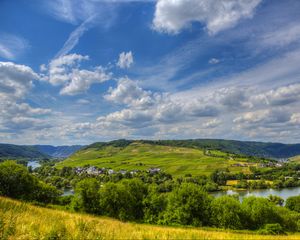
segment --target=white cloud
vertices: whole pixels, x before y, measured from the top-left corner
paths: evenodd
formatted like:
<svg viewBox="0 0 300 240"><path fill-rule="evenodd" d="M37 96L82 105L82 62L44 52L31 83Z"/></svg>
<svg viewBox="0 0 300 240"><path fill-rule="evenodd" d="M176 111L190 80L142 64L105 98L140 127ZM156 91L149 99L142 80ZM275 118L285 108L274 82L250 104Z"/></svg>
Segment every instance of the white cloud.
<svg viewBox="0 0 300 240"><path fill-rule="evenodd" d="M2 96L3 97L8 98L6 97L15 98L19 98L23 97L32 86L33 84L33 80L37 80L39 79L39 75L33 71L30 67L23 65L16 64L11 62L0 62L0 100Z"/></svg>
<svg viewBox="0 0 300 240"><path fill-rule="evenodd" d="M82 93L88 90L92 84L97 83L101 83L111 79L111 74L107 74L103 68L102 67L98 67L93 70L94 71L84 70L74 69L71 74L70 79L71 79L69 83L63 87L63 89L59 92L63 95L75 95L81 93Z"/></svg>
<svg viewBox="0 0 300 240"><path fill-rule="evenodd" d="M71 73L73 67L77 65L82 61L85 60L89 60L89 56L84 56L77 54L71 54L63 56L62 56L52 60L49 65L49 82L54 85L61 85L70 80L70 71Z"/></svg>
<svg viewBox="0 0 300 240"><path fill-rule="evenodd" d="M72 32L67 40L64 44L61 50L57 53L55 58L66 55L67 54L78 44L79 40L81 37L89 28L93 26L94 16L91 16L91 17L87 19L81 24Z"/></svg>
<svg viewBox="0 0 300 240"><path fill-rule="evenodd" d="M217 64L221 61L220 60L216 58L212 58L209 60L209 64Z"/></svg>
<svg viewBox="0 0 300 240"><path fill-rule="evenodd" d="M18 131L23 130L29 128L36 128L49 127L49 124L43 119L43 116L51 114L52 111L50 109L40 108L35 108L26 103L23 102L26 96L34 85L33 82L40 80L40 76L36 73L28 66L16 64L11 62L0 62L0 102L1 100L0 109L0 128L6 132L11 132L15 133Z"/></svg>
<svg viewBox="0 0 300 240"><path fill-rule="evenodd" d="M183 29L189 27L194 22L199 22L205 25L210 34L215 34L218 32L236 25L239 20L243 18L248 18L252 17L254 10L261 1L262 0L220 0L216 1L196 0L158 0L156 6L153 22L154 29L161 32L174 33L174 34L178 33Z"/></svg>
<svg viewBox="0 0 300 240"><path fill-rule="evenodd" d="M131 51L128 52L124 52L120 53L118 63L117 61L117 66L119 66L119 67L124 69L125 68L130 68L130 67L133 63L134 62L133 59L133 55Z"/></svg>
<svg viewBox="0 0 300 240"><path fill-rule="evenodd" d="M120 104L124 104L136 107L146 108L144 107L151 106L155 101L155 100L150 91L146 91L144 90L140 87L138 85L135 81L131 80L128 78L121 78L118 82L117 86L115 89L111 88L108 90L109 94L105 95L104 97L106 100Z"/></svg>
<svg viewBox="0 0 300 240"><path fill-rule="evenodd" d="M105 68L98 66L91 70L81 69L79 63L85 60L89 60L89 57L77 54L68 54L70 55L65 55L52 60L49 64L48 76L48 80L51 84L56 86L63 85L63 87L60 92L60 94L65 95L74 95L85 92L89 89L92 84L99 83L106 81L111 79L112 75L111 73L107 73Z"/></svg>
<svg viewBox="0 0 300 240"><path fill-rule="evenodd" d="M0 36L0 57L7 58L5 59L13 60L15 59L25 51L29 46L28 42L23 38L15 35L3 33L1 33Z"/></svg>
<svg viewBox="0 0 300 240"><path fill-rule="evenodd" d="M265 46L272 47L276 46L281 47L288 45L295 42L299 42L300 36L300 27L298 22L287 25L285 25L271 32L268 32L262 35L259 40L261 44Z"/></svg>

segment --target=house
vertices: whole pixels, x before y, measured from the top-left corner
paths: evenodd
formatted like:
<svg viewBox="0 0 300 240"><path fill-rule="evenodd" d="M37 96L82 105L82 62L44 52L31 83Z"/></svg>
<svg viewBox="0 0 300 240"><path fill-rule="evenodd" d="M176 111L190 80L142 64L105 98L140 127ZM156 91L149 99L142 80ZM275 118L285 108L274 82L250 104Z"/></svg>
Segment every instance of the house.
<svg viewBox="0 0 300 240"><path fill-rule="evenodd" d="M114 170L110 169L109 168L108 173L109 175L113 174L117 174L116 173Z"/></svg>
<svg viewBox="0 0 300 240"><path fill-rule="evenodd" d="M150 174L156 174L160 172L162 170L159 168L150 168L149 171Z"/></svg>

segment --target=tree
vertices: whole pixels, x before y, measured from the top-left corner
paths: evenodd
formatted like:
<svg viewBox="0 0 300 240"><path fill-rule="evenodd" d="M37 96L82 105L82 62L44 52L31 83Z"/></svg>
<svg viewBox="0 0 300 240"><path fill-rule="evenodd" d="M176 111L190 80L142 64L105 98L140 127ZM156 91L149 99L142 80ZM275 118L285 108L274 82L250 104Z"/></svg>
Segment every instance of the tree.
<svg viewBox="0 0 300 240"><path fill-rule="evenodd" d="M78 182L75 188L75 196L73 200L72 205L73 209L78 210L79 210L90 213L100 213L100 196L99 192L100 184L95 178L87 178Z"/></svg>
<svg viewBox="0 0 300 240"><path fill-rule="evenodd" d="M164 223L167 224L192 225L197 226L208 225L210 217L210 206L212 199L202 188L195 184L191 183L184 183L174 189L169 195L167 208L164 217Z"/></svg>
<svg viewBox="0 0 300 240"><path fill-rule="evenodd" d="M147 197L145 198L143 202L144 208L144 221L147 223L159 223L162 218L167 205L167 201L166 198L167 194L165 193L161 193L156 185L153 185L149 187L149 188Z"/></svg>
<svg viewBox="0 0 300 240"><path fill-rule="evenodd" d="M215 170L211 175L210 177L212 181L218 184L219 185L226 185L226 179L227 181L226 173L223 171L219 170Z"/></svg>
<svg viewBox="0 0 300 240"><path fill-rule="evenodd" d="M278 213L277 214L276 206L267 199L259 197L252 197L252 196L244 199L242 204L242 208L245 213L246 213L248 222L248 228L253 229L257 229L269 223L280 223L281 219Z"/></svg>
<svg viewBox="0 0 300 240"><path fill-rule="evenodd" d="M268 198L269 201L274 203L276 205L283 206L284 201L285 200L280 197L275 195L269 195Z"/></svg>
<svg viewBox="0 0 300 240"><path fill-rule="evenodd" d="M215 226L223 228L240 229L242 229L245 221L245 214L242 209L241 206L240 202L236 199L230 196L224 196L216 198L212 201L211 209L212 213L211 218L211 223Z"/></svg>
<svg viewBox="0 0 300 240"><path fill-rule="evenodd" d="M133 214L134 209L132 208L132 204L134 200L133 196L132 196L126 188L125 185L118 183L113 183L109 182L104 185L100 190L100 205L101 209L105 215L123 220L132 220L134 219Z"/></svg>
<svg viewBox="0 0 300 240"><path fill-rule="evenodd" d="M6 161L0 164L0 190L1 194L9 197L28 200L34 200L41 201L46 203L55 201L60 193L56 188L48 185L29 173L28 169L24 166L18 164L13 161Z"/></svg>
<svg viewBox="0 0 300 240"><path fill-rule="evenodd" d="M286 204L285 207L293 211L299 212L300 214L300 196L292 196L294 197L290 197L286 200Z"/></svg>

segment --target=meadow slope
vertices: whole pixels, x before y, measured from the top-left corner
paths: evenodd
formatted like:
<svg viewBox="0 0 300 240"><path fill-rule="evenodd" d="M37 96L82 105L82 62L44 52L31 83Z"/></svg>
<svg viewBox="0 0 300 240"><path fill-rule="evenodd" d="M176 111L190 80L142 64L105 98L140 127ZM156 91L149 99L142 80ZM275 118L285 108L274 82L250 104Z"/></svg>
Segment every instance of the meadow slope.
<svg viewBox="0 0 300 240"><path fill-rule="evenodd" d="M166 172L176 176L184 175L189 173L195 176L203 174L210 174L216 169L223 169L228 168L232 172L243 172L248 173L250 165L256 166L256 163L250 163L246 166L234 166L232 164L248 162L247 158L236 157L232 154L228 154L220 151L214 150L208 151L196 148L191 148L171 146L156 145L139 142L137 141L123 147L121 147L110 145L98 147L97 145L92 145L77 152L62 162L58 163L56 167L60 168L64 166L74 167L88 165L109 168L116 170L132 170L136 169L141 170L147 170L150 168L155 167L160 168Z"/></svg>
<svg viewBox="0 0 300 240"><path fill-rule="evenodd" d="M91 216L92 215L70 213L65 211L49 209L35 206L1 197L0 198L0 239L271 239L275 240L292 239L300 239L299 234L277 236L259 235L255 234L255 232L243 231L236 232L232 231L198 228L166 227L132 223L126 223L108 218Z"/></svg>

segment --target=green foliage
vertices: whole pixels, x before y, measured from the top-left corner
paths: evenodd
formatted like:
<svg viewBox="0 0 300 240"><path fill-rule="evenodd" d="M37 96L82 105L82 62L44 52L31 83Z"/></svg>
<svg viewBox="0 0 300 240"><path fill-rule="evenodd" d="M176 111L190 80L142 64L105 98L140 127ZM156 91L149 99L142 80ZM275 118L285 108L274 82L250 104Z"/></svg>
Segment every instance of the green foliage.
<svg viewBox="0 0 300 240"><path fill-rule="evenodd" d="M108 183L103 186L100 190L100 207L104 215L117 218L123 220L138 220L143 218L143 202L147 192L146 186L139 180L135 179L131 180L124 180L118 183Z"/></svg>
<svg viewBox="0 0 300 240"><path fill-rule="evenodd" d="M269 235L276 235L283 234L284 232L282 227L279 223L275 223L273 224L267 224L261 229L259 231L260 234Z"/></svg>
<svg viewBox="0 0 300 240"><path fill-rule="evenodd" d="M210 151L214 154L210 155L204 154L202 149L160 145L154 144L150 144L143 142L135 141L127 145L120 147L119 145L101 144L101 147L96 144L82 149L74 154L70 157L56 165L59 169L67 166L71 167L75 167L87 165L109 168L116 170L147 170L153 167L156 167L173 176L179 176L192 175L193 177L201 175L208 175L218 168L224 170L228 168L231 172L235 173L243 171L250 173L249 167L233 167L232 164L240 162L246 162L250 161L250 158L241 157L229 158L226 153L218 151ZM256 159L256 163L260 161L260 159Z"/></svg>
<svg viewBox="0 0 300 240"><path fill-rule="evenodd" d="M295 211L300 213L300 196L293 196L295 197L290 197L286 200L286 204L285 207L293 211Z"/></svg>
<svg viewBox="0 0 300 240"><path fill-rule="evenodd" d="M167 194L165 193L160 193L160 191L158 187L154 185L153 185L149 187L149 188L147 197L145 198L143 202L144 208L144 222L149 223L160 223L163 218L164 211L166 210L167 204Z"/></svg>
<svg viewBox="0 0 300 240"><path fill-rule="evenodd" d="M221 196L223 197L215 198L212 202L211 211L212 213L211 218L211 222L214 226L222 228L239 229L241 229L245 226L243 226L246 217L244 212L239 201L233 197L229 196Z"/></svg>
<svg viewBox="0 0 300 240"><path fill-rule="evenodd" d="M100 205L99 207L100 196L99 194L100 184L96 179L92 178L87 178L77 183L75 190L76 194L72 202L72 207L73 209L79 211L77 210L84 211L90 213L100 213Z"/></svg>
<svg viewBox="0 0 300 240"><path fill-rule="evenodd" d="M185 183L175 188L169 195L167 208L164 215L164 223L167 224L191 225L196 226L206 225L209 223L210 215L210 206L212 199L202 188L194 184L190 183Z"/></svg>
<svg viewBox="0 0 300 240"><path fill-rule="evenodd" d="M285 200L280 197L275 195L269 195L268 199L269 201L274 203L276 205L283 206L284 201Z"/></svg>
<svg viewBox="0 0 300 240"><path fill-rule="evenodd" d="M280 223L281 219L274 204L268 201L268 199L257 197L248 197L243 200L242 207L245 212L247 216L248 222L248 228L253 229L257 229L261 227L266 224L273 223Z"/></svg>
<svg viewBox="0 0 300 240"><path fill-rule="evenodd" d="M58 197L59 193L55 188L48 185L42 182L37 178L29 173L26 167L15 163L14 161L6 161L0 164L0 192L4 195L9 197L22 199L29 200L35 200L48 203L54 201Z"/></svg>

